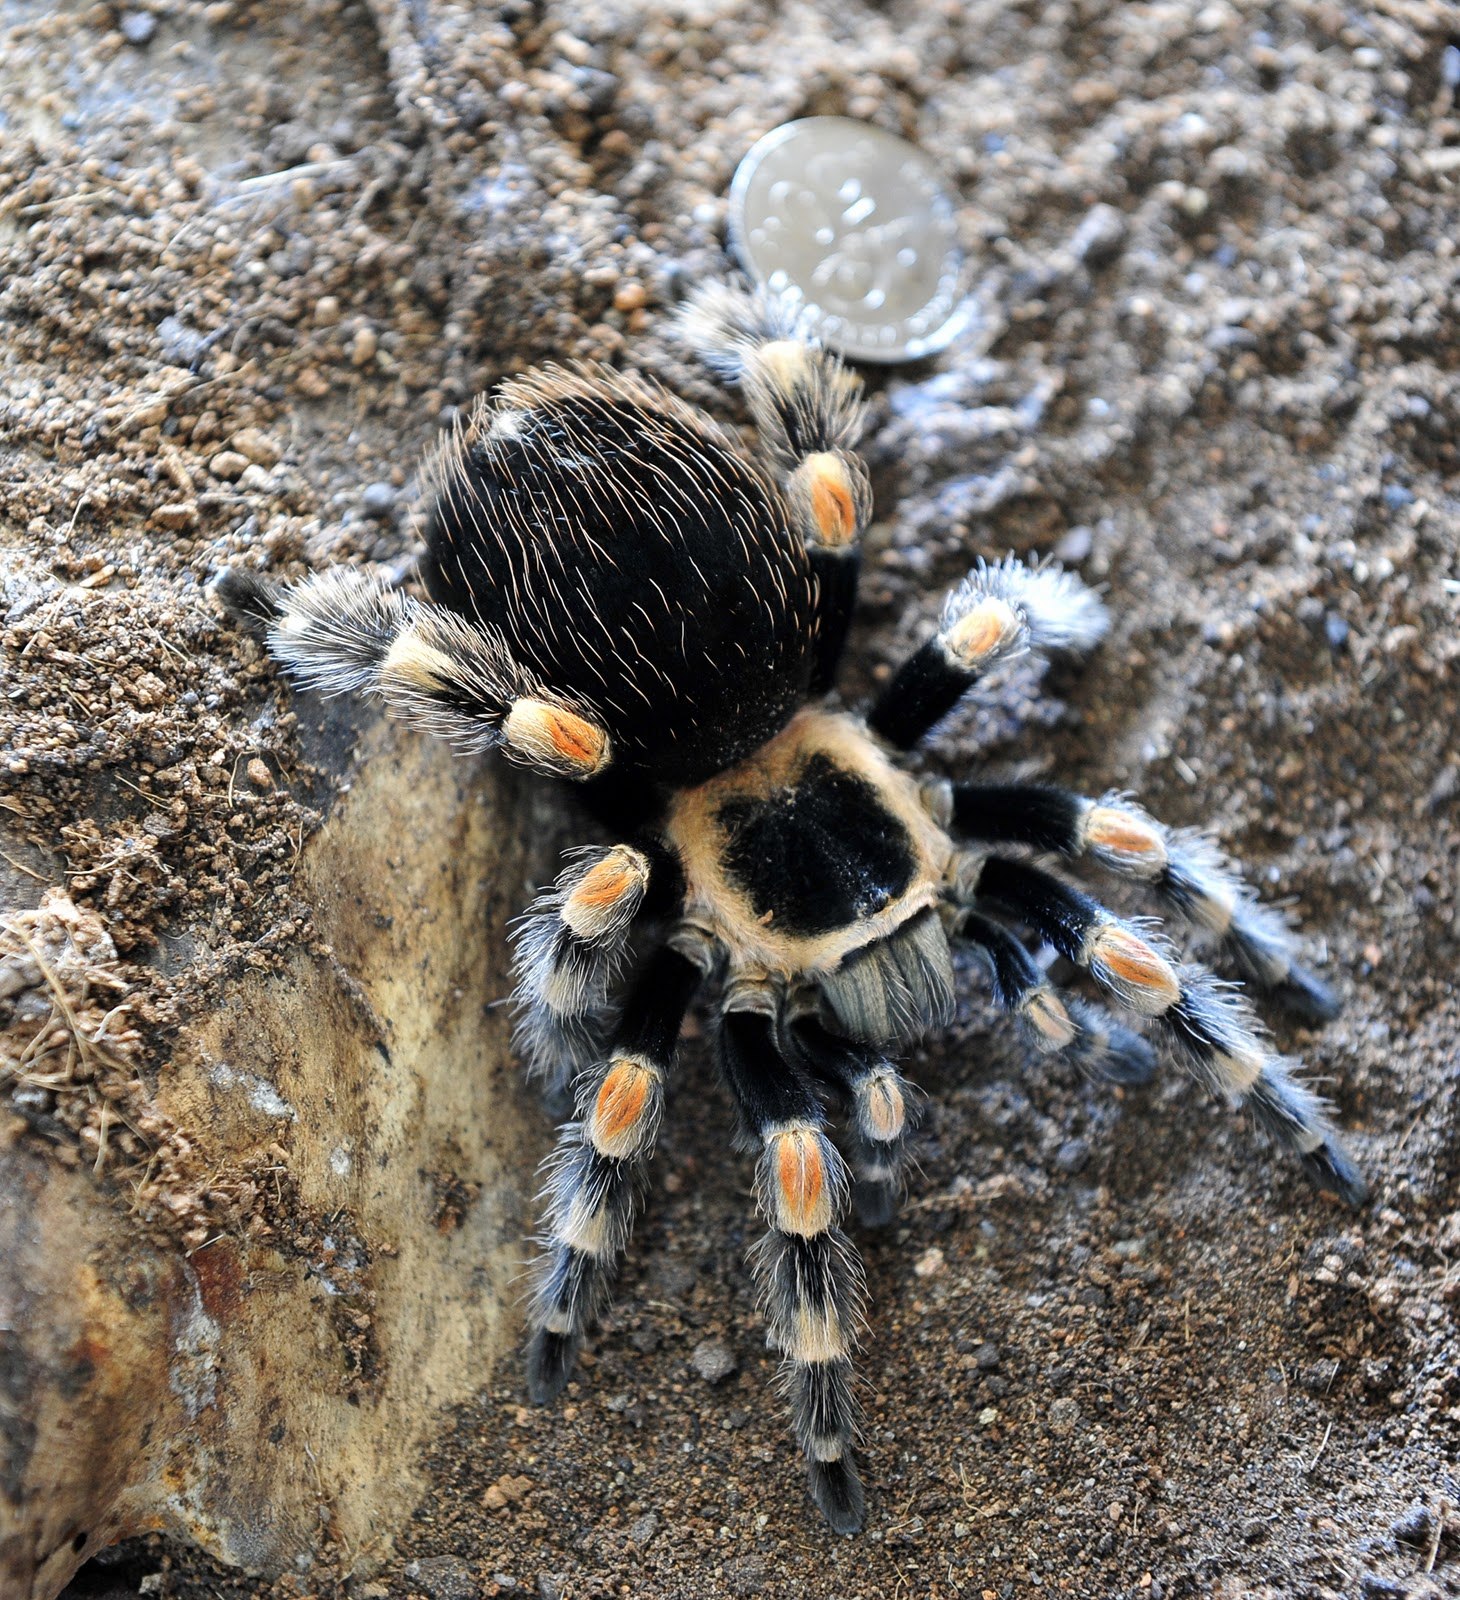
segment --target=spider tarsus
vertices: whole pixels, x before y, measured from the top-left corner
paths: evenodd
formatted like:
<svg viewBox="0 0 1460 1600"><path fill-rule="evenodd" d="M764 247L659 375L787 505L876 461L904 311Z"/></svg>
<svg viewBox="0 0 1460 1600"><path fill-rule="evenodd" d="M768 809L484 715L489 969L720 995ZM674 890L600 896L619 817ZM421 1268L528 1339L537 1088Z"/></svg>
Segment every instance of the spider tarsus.
<svg viewBox="0 0 1460 1600"><path fill-rule="evenodd" d="M260 636L282 616L283 604L279 587L259 574L242 568L225 568L216 574L210 586L211 591L228 614L243 625L255 636Z"/></svg>
<svg viewBox="0 0 1460 1600"><path fill-rule="evenodd" d="M852 1535L861 1531L865 1520L865 1494L855 1463L848 1454L834 1461L811 1461L808 1465L808 1481L810 1494L832 1530L841 1535Z"/></svg>
<svg viewBox="0 0 1460 1600"><path fill-rule="evenodd" d="M528 1393L533 1404L542 1405L550 1403L561 1393L574 1372L581 1343L580 1335L554 1332L546 1329L537 1329L528 1346L526 1369Z"/></svg>
<svg viewBox="0 0 1460 1600"><path fill-rule="evenodd" d="M896 1185L887 1181L858 1180L853 1183L851 1198L854 1214L860 1226L867 1229L878 1229L888 1226L897 1216L899 1196Z"/></svg>
<svg viewBox="0 0 1460 1600"><path fill-rule="evenodd" d="M573 1114L575 1107L575 1099L571 1078L560 1081L545 1080L540 1087L539 1100L544 1112L555 1124L563 1122Z"/></svg>
<svg viewBox="0 0 1460 1600"><path fill-rule="evenodd" d="M1119 1024L1107 1024L1108 1033L1106 1053L1093 1071L1102 1081L1118 1085L1134 1087L1148 1084L1155 1078L1157 1070L1157 1055L1150 1043L1140 1034Z"/></svg>
<svg viewBox="0 0 1460 1600"><path fill-rule="evenodd" d="M1284 979L1267 989L1266 994L1273 1004L1300 1021L1313 1026L1333 1021L1341 1012L1341 1002L1331 988L1306 969L1294 963Z"/></svg>
<svg viewBox="0 0 1460 1600"><path fill-rule="evenodd" d="M1300 1157L1305 1174L1319 1191L1336 1195L1352 1208L1362 1206L1369 1197L1369 1186L1352 1157L1336 1136L1329 1136L1318 1148Z"/></svg>

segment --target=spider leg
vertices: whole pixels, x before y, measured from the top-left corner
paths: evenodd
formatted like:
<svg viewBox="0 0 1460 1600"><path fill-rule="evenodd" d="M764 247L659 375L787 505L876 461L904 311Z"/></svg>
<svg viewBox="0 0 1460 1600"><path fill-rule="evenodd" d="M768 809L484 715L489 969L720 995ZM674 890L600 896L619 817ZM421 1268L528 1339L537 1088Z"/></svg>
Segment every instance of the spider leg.
<svg viewBox="0 0 1460 1600"><path fill-rule="evenodd" d="M1296 1154L1314 1184L1357 1206L1367 1196L1367 1185L1333 1126L1323 1101L1295 1077L1290 1066L1266 1050L1246 999L1199 966L1176 967L1136 931L1093 899L1037 868L995 856L967 875L976 905L994 907L1033 928L1069 960L1089 972L1099 986L1129 1008L1156 1021L1194 1076L1213 1092L1250 1110L1263 1131Z"/></svg>
<svg viewBox="0 0 1460 1600"><path fill-rule="evenodd" d="M214 590L227 611L264 637L269 651L301 684L328 694L356 691L381 695L391 710L416 727L444 737L466 750L499 748L510 758L547 775L583 780L602 774L613 758L608 734L589 707L541 684L513 657L503 635L436 605L409 597L379 578L348 568L331 568L286 589L234 568L215 579Z"/></svg>
<svg viewBox="0 0 1460 1600"><path fill-rule="evenodd" d="M985 964L997 1002L1018 1020L1027 1039L1040 1053L1065 1053L1092 1076L1110 1082L1131 1085L1149 1082L1155 1071L1155 1055L1147 1041L1097 1007L1070 995L1058 995L1035 957L1009 929L971 909L962 911L954 934L972 943Z"/></svg>
<svg viewBox="0 0 1460 1600"><path fill-rule="evenodd" d="M577 850L552 884L518 920L512 932L518 1013L514 1042L530 1076L541 1080L549 1101L564 1095L573 1079L601 1058L609 1021L610 989L626 954L634 922L644 907L651 880L651 860L645 852L625 844Z"/></svg>
<svg viewBox="0 0 1460 1600"><path fill-rule="evenodd" d="M645 1169L653 1149L663 1109L664 1086L686 1010L702 975L698 963L665 945L656 952L631 989L607 1060L578 1080L578 1119L565 1123L545 1169L547 1249L536 1265L536 1285L528 1318L532 1331L527 1360L527 1382L532 1401L542 1405L557 1395L570 1378L583 1334L602 1316L636 1214Z"/></svg>
<svg viewBox="0 0 1460 1600"><path fill-rule="evenodd" d="M1096 801L1053 786L1015 785L954 785L952 792L954 826L964 835L981 842L1018 844L1058 853L1070 859L1089 858L1119 876L1144 882L1164 906L1215 937L1240 971L1282 1006L1310 1023L1330 1020L1339 1012L1338 1002L1324 983L1296 960L1292 937L1279 914L1260 903L1213 846L1201 834L1167 829L1137 806L1116 796Z"/></svg>
<svg viewBox="0 0 1460 1600"><path fill-rule="evenodd" d="M1031 569L1012 557L992 566L981 562L946 599L939 631L906 661L889 686L880 694L868 718L871 729L899 749L911 749L945 717L979 678L994 665L1032 649L1043 652L1089 650L1102 638L1108 621L1100 600L1077 577L1052 566Z"/></svg>
<svg viewBox="0 0 1460 1600"><path fill-rule="evenodd" d="M874 1048L831 1032L812 1016L802 1016L785 1028L782 1041L788 1057L818 1080L833 1087L849 1109L846 1133L847 1155L853 1178L851 1198L854 1214L864 1228L884 1227L893 1220L902 1196L910 1135L916 1123L920 1096L899 1071Z"/></svg>
<svg viewBox="0 0 1460 1600"><path fill-rule="evenodd" d="M755 1195L770 1227L752 1257L768 1315L770 1343L785 1357L783 1371L796 1437L807 1459L810 1493L833 1530L842 1534L858 1531L864 1519L864 1494L852 1451L859 1418L852 1391L852 1356L864 1292L861 1270L851 1244L837 1223L847 1201L848 1171L826 1132L820 1104L813 1083L777 1048L776 998L769 989L741 981L730 988L719 1034L720 1064L739 1108L748 1141L759 1151Z"/></svg>
<svg viewBox="0 0 1460 1600"><path fill-rule="evenodd" d="M866 421L861 381L834 354L821 348L805 311L793 300L763 291L753 294L725 283L710 283L691 295L680 318L680 335L720 377L740 385L758 430L761 448L785 494L794 524L805 542L819 588L817 653L811 691L823 693L833 685L856 598L860 561L860 540L873 511L870 478L855 448Z"/></svg>

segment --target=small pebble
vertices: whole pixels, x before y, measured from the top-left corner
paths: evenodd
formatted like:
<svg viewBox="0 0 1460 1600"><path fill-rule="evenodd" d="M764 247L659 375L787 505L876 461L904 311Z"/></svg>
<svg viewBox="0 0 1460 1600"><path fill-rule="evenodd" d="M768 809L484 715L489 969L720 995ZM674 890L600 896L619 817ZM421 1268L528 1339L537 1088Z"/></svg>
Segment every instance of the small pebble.
<svg viewBox="0 0 1460 1600"><path fill-rule="evenodd" d="M362 494L362 506L367 515L380 520L389 519L394 512L398 499L398 491L390 483L378 481L367 485Z"/></svg>
<svg viewBox="0 0 1460 1600"><path fill-rule="evenodd" d="M1090 555L1093 545L1093 533L1091 528L1085 525L1078 525L1069 529L1055 545L1053 553L1056 559L1068 565L1075 565L1083 561Z"/></svg>
<svg viewBox="0 0 1460 1600"><path fill-rule="evenodd" d="M168 531L183 531L193 527L197 523L199 514L196 504L184 502L170 502L154 509L150 519L154 525Z"/></svg>
<svg viewBox="0 0 1460 1600"><path fill-rule="evenodd" d="M1343 647L1347 640L1350 632L1349 624L1344 618L1334 613L1328 613L1324 620L1324 631L1327 642L1332 650L1337 651Z"/></svg>
<svg viewBox="0 0 1460 1600"><path fill-rule="evenodd" d="M157 26L156 19L149 13L141 11L130 11L122 13L119 23L120 31L127 42L137 47L142 47L149 43L155 34Z"/></svg>
<svg viewBox="0 0 1460 1600"><path fill-rule="evenodd" d="M1460 87L1460 46L1451 44L1446 46L1441 56L1441 82L1452 91Z"/></svg>
<svg viewBox="0 0 1460 1600"><path fill-rule="evenodd" d="M1340 1363L1334 1358L1321 1358L1305 1365L1300 1372L1300 1382L1303 1388L1313 1393L1323 1394L1329 1391L1338 1375Z"/></svg>
<svg viewBox="0 0 1460 1600"><path fill-rule="evenodd" d="M659 1528L660 1520L656 1512L650 1511L639 1517L628 1528L628 1539L636 1546L643 1547L650 1542Z"/></svg>
<svg viewBox="0 0 1460 1600"><path fill-rule="evenodd" d="M482 1591L469 1564L458 1556L440 1556L419 1559L408 1563L404 1569L406 1577L432 1600L480 1600Z"/></svg>
<svg viewBox="0 0 1460 1600"><path fill-rule="evenodd" d="M1061 1172L1072 1175L1081 1172L1088 1164L1091 1152L1088 1142L1083 1139L1077 1138L1065 1142L1059 1148L1055 1157L1055 1165Z"/></svg>
<svg viewBox="0 0 1460 1600"><path fill-rule="evenodd" d="M260 429L251 427L242 429L235 433L230 440L230 448L246 457L251 462L265 468L275 466L283 455L279 445Z"/></svg>
<svg viewBox="0 0 1460 1600"><path fill-rule="evenodd" d="M351 344L350 357L352 365L358 368L367 365L376 355L378 348L378 336L374 330L367 326L358 330Z"/></svg>
<svg viewBox="0 0 1460 1600"><path fill-rule="evenodd" d="M239 452L232 450L225 450L214 455L209 462L209 468L214 476L226 480L237 480L250 464L248 458Z"/></svg>
<svg viewBox="0 0 1460 1600"><path fill-rule="evenodd" d="M736 1371L736 1362L731 1350L723 1342L716 1340L704 1340L695 1347L690 1359L691 1366L698 1376L711 1385L718 1384Z"/></svg>
<svg viewBox="0 0 1460 1600"><path fill-rule="evenodd" d="M250 783L256 788L262 791L272 790L273 784L272 774L266 763L260 757L254 757L247 763L246 772Z"/></svg>
<svg viewBox="0 0 1460 1600"><path fill-rule="evenodd" d="M1081 1414L1079 1404L1069 1397L1062 1397L1053 1401L1048 1409L1047 1424L1050 1432L1059 1436L1069 1436L1079 1424Z"/></svg>
<svg viewBox="0 0 1460 1600"><path fill-rule="evenodd" d="M1433 1537L1434 1523L1434 1513L1430 1507L1422 1502L1416 1502L1391 1524L1391 1532L1395 1539L1402 1543L1419 1548L1427 1546Z"/></svg>
<svg viewBox="0 0 1460 1600"><path fill-rule="evenodd" d="M933 1246L924 1251L915 1262L913 1269L915 1276L921 1279L927 1279L938 1275L944 1270L945 1264L944 1254L940 1248Z"/></svg>

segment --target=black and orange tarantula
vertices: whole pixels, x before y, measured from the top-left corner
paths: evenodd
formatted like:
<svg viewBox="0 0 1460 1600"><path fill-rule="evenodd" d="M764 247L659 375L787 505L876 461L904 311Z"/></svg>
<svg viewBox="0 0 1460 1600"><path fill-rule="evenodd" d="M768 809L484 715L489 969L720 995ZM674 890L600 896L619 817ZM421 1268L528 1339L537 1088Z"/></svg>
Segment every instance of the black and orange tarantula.
<svg viewBox="0 0 1460 1600"><path fill-rule="evenodd" d="M271 653L309 687L374 692L414 724L573 782L615 843L579 851L521 921L516 944L521 1047L531 1070L577 1102L548 1166L546 1240L530 1314L529 1392L545 1403L568 1382L582 1338L603 1312L630 1233L685 1013L702 984L718 988L717 1056L756 1164L755 1196L769 1226L754 1259L815 1501L834 1530L854 1532L863 1520L852 1359L864 1291L856 1254L840 1226L849 1202L864 1225L888 1222L901 1186L914 1097L893 1056L953 1012L953 944L981 956L994 994L1039 1051L1069 1051L1101 1076L1130 1082L1150 1075L1150 1046L1094 1004L1056 993L1030 947L1050 946L1123 1007L1151 1021L1192 1072L1297 1155L1314 1182L1357 1204L1366 1187L1317 1098L1265 1045L1244 997L1026 857L1057 855L1143 882L1160 903L1212 936L1251 982L1311 1021L1334 1014L1332 997L1295 959L1282 919L1256 901L1202 838L1167 830L1132 803L1040 786L918 781L895 758L919 745L986 670L1024 651L1088 650L1106 628L1101 602L1071 574L1014 560L978 565L946 601L940 625L863 715L826 706L849 623L871 497L867 469L854 451L865 419L860 384L788 305L713 285L690 300L681 328L705 361L743 389L766 462L752 463L704 415L649 382L601 367L544 368L505 383L449 442L436 463L420 601L356 571L329 570L283 592L236 571L219 580L225 604L265 628ZM828 1105L846 1112L842 1154L828 1132ZM635 944L641 947L629 982L616 981Z"/></svg>

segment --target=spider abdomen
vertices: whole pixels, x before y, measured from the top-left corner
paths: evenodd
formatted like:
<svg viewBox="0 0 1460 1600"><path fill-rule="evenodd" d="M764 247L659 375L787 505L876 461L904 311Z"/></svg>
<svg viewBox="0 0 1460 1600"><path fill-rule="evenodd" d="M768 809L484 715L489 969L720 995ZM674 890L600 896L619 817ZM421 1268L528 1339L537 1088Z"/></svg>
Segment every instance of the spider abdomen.
<svg viewBox="0 0 1460 1600"><path fill-rule="evenodd" d="M808 692L816 640L816 581L777 484L734 449L709 419L650 383L603 368L545 368L512 380L477 407L436 464L437 493L426 524L422 575L434 601L501 635L527 674L589 711L613 745L617 772L673 786L698 783L744 756L782 727Z"/></svg>

